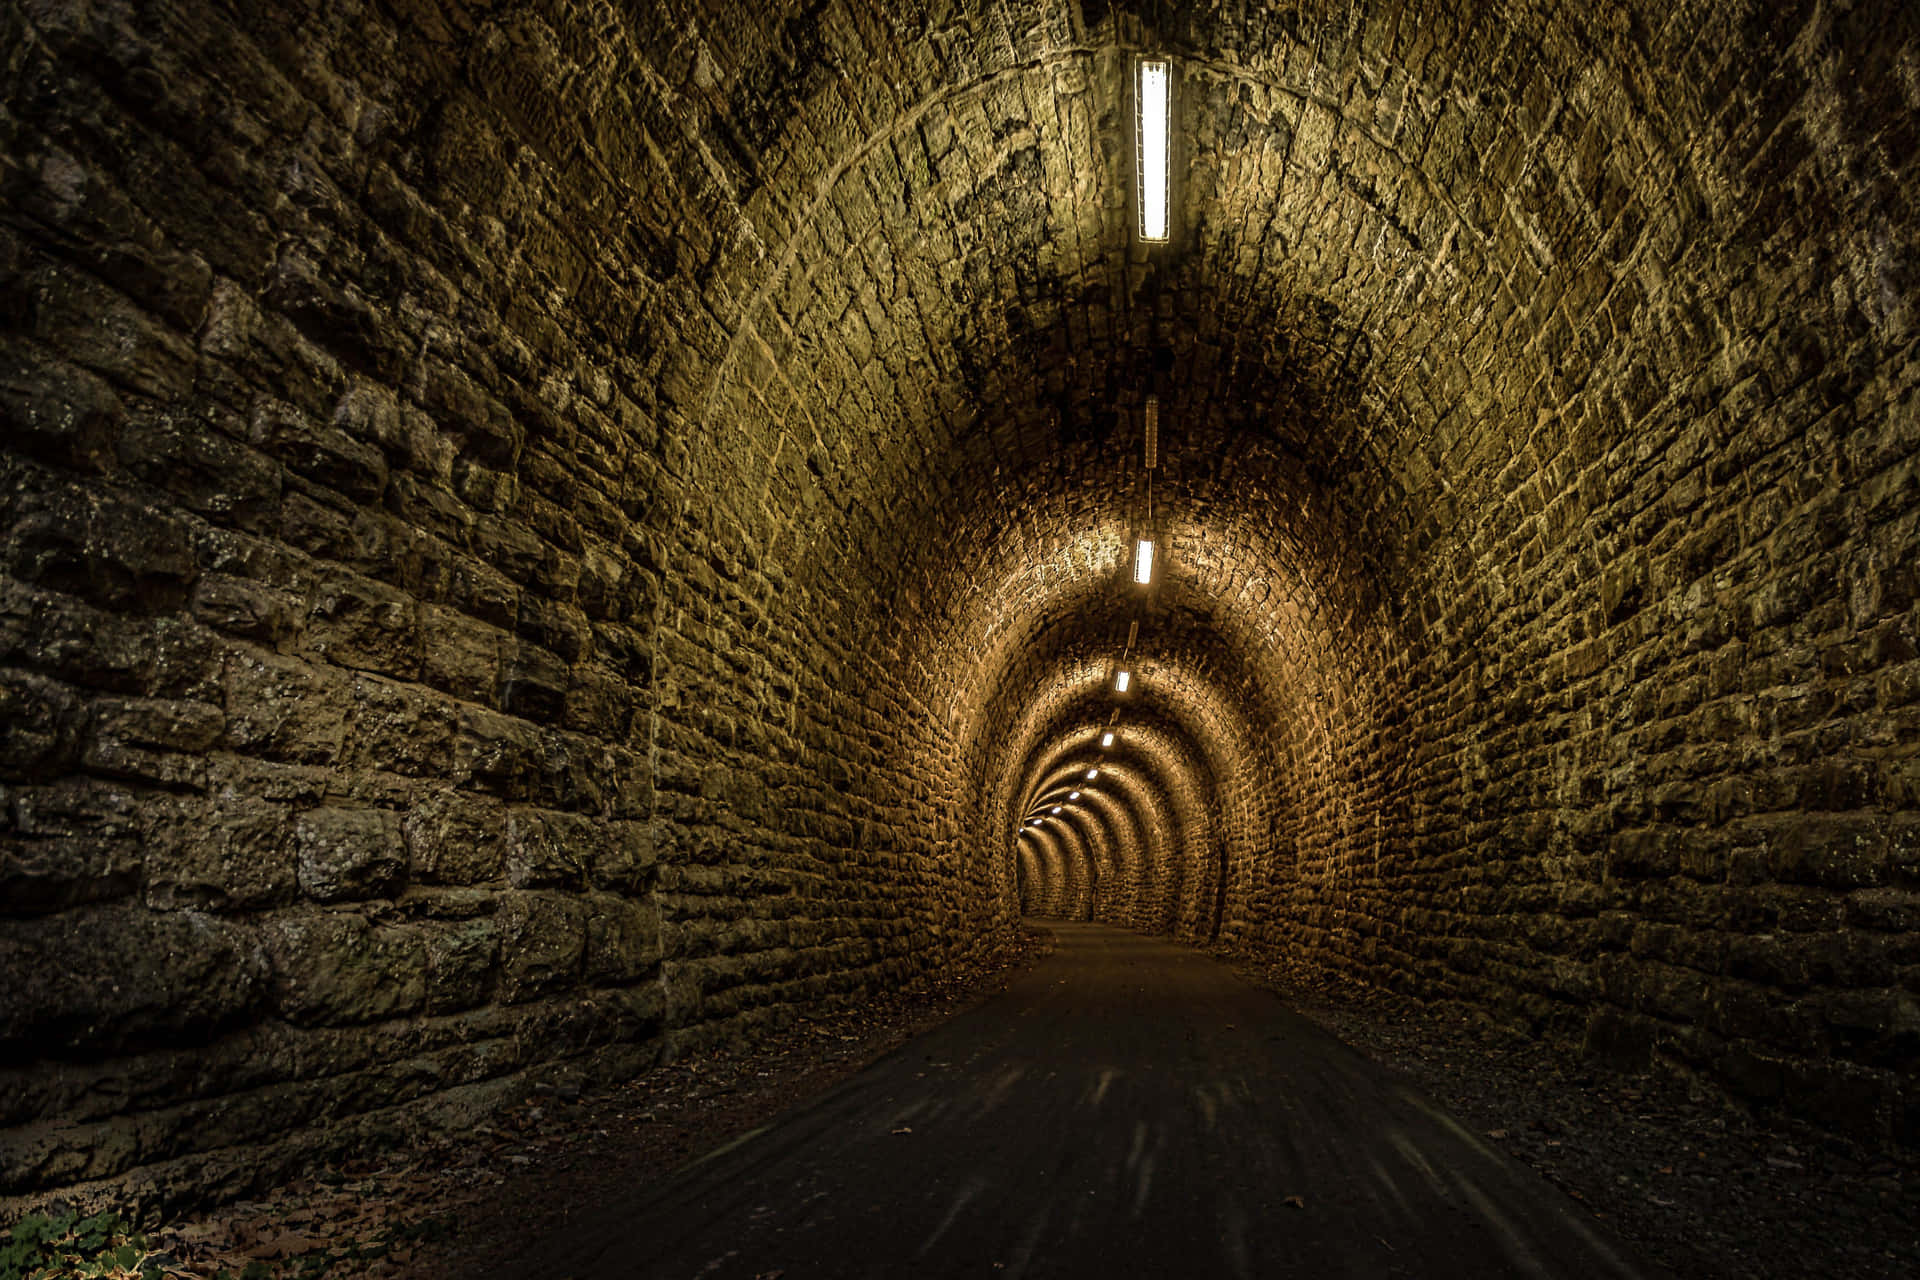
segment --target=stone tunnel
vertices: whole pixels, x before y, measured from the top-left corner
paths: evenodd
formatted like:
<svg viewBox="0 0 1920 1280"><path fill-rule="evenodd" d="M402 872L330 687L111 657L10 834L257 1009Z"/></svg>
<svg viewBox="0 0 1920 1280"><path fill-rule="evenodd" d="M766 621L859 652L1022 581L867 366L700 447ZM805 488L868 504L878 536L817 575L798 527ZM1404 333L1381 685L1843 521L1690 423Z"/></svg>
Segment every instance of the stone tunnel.
<svg viewBox="0 0 1920 1280"><path fill-rule="evenodd" d="M8 0L0 31L0 1195L228 1196L402 1120L464 1114L559 1070L606 1082L995 954L1027 915L1098 921L1487 1014L1574 1054L1660 1066L1764 1110L1879 1139L1920 1141L1920 366L1916 351L1920 15L1910 4L1690 0L1112 3L1101 0L345 0ZM1148 180L1145 61L1166 68L1165 188Z"/></svg>

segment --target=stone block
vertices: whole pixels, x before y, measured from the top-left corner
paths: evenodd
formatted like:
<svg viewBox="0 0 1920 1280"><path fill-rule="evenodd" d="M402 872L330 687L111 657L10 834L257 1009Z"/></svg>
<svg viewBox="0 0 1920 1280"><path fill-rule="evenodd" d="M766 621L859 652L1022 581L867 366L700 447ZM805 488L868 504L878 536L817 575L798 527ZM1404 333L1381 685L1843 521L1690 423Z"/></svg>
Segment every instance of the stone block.
<svg viewBox="0 0 1920 1280"><path fill-rule="evenodd" d="M653 884L657 863L657 853L651 823L628 819L624 821L598 821L590 861L590 878L594 887L618 893L631 894Z"/></svg>
<svg viewBox="0 0 1920 1280"><path fill-rule="evenodd" d="M427 987L425 942L417 929L376 926L358 914L317 911L283 915L268 922L263 931L266 954L271 962L273 999L280 1015L298 1026L338 1026L362 1024L418 1013L424 1006Z"/></svg>
<svg viewBox="0 0 1920 1280"><path fill-rule="evenodd" d="M588 869L597 859L597 850L607 837L602 825L582 815L517 807L509 812L506 842L506 865L509 882L517 888L553 888L584 889L588 881Z"/></svg>
<svg viewBox="0 0 1920 1280"><path fill-rule="evenodd" d="M460 709L455 740L453 782L470 782L474 787L505 799L525 799L534 791L540 771L541 744L537 732L523 720L468 705Z"/></svg>
<svg viewBox="0 0 1920 1280"><path fill-rule="evenodd" d="M304 334L336 356L344 365L370 373L383 381L395 381L405 364L409 339L399 327L385 320L357 288L325 279L316 263L296 252L288 252L277 263L263 301L293 322Z"/></svg>
<svg viewBox="0 0 1920 1280"><path fill-rule="evenodd" d="M504 1003L517 1003L576 985L580 980L586 941L586 910L579 899L561 892L511 890L502 894L496 918L501 950L499 997Z"/></svg>
<svg viewBox="0 0 1920 1280"><path fill-rule="evenodd" d="M139 886L145 861L140 843L133 836L67 835L51 838L35 838L0 832L0 900L8 914L21 915L53 912L88 903L107 901L131 895Z"/></svg>
<svg viewBox="0 0 1920 1280"><path fill-rule="evenodd" d="M27 284L30 332L46 347L100 375L107 382L126 391L160 400L182 399L192 384L195 364L194 348L163 322L102 283L78 271L62 267L45 267L33 273Z"/></svg>
<svg viewBox="0 0 1920 1280"><path fill-rule="evenodd" d="M467 701L492 704L501 686L503 656L512 652L516 642L497 627L454 610L428 606L422 613L422 630L424 643L422 677L427 683Z"/></svg>
<svg viewBox="0 0 1920 1280"><path fill-rule="evenodd" d="M226 575L210 574L199 579L193 593L191 607L194 617L209 626L236 636L256 641L269 648L279 648L296 634L300 622L301 602L292 593L274 586Z"/></svg>
<svg viewBox="0 0 1920 1280"><path fill-rule="evenodd" d="M192 908L215 911L240 911L287 905L293 901L298 886L289 807L227 785L208 798L181 799L157 810L147 841L146 890L148 905L160 909Z"/></svg>
<svg viewBox="0 0 1920 1280"><path fill-rule="evenodd" d="M386 810L327 807L299 813L294 824L294 842L301 893L318 902L331 902L395 896L405 881L409 861L398 815Z"/></svg>
<svg viewBox="0 0 1920 1280"><path fill-rule="evenodd" d="M633 720L638 700L632 685L626 679L599 668L580 668L572 672L564 710L564 724L571 730L601 739L618 741L624 739Z"/></svg>
<svg viewBox="0 0 1920 1280"><path fill-rule="evenodd" d="M265 387L274 398L314 415L324 414L343 388L346 374L329 354L302 336L293 324L281 316L262 312L247 291L234 280L216 279L211 293L208 316L201 333L202 350L210 358L202 373L209 390L237 409L251 410Z"/></svg>
<svg viewBox="0 0 1920 1280"><path fill-rule="evenodd" d="M477 1007L488 1000L499 959L499 941L497 927L491 918L476 918L423 929L426 952L427 984L427 1012L439 1014Z"/></svg>
<svg viewBox="0 0 1920 1280"><path fill-rule="evenodd" d="M225 728L225 745L244 753L305 764L325 764L338 758L346 735L347 686L345 677L290 659L254 652L230 654L225 664L222 681L228 713Z"/></svg>
<svg viewBox="0 0 1920 1280"><path fill-rule="evenodd" d="M141 613L169 613L183 604L198 573L186 529L180 519L158 508L75 490L57 490L23 499L16 508L0 549L6 569L22 581L80 597L107 609Z"/></svg>
<svg viewBox="0 0 1920 1280"><path fill-rule="evenodd" d="M489 466L510 470L515 466L525 442L523 432L503 404L476 386L464 372L441 360L430 358L425 362L416 394L420 405L442 429L460 443L462 450Z"/></svg>
<svg viewBox="0 0 1920 1280"><path fill-rule="evenodd" d="M567 692L572 682L571 675L564 662L554 654L523 642L518 644L504 665L500 689L500 704L502 709L513 715L544 724L558 723L564 716Z"/></svg>
<svg viewBox="0 0 1920 1280"><path fill-rule="evenodd" d="M455 726L455 708L447 699L421 691L417 686L400 684L376 676L356 675L350 681L352 704L348 728L348 760L355 766L410 776L431 776L444 770L451 757Z"/></svg>
<svg viewBox="0 0 1920 1280"><path fill-rule="evenodd" d="M71 771L79 754L83 724L81 696L63 684L24 671L0 670L0 775L19 780L54 776Z"/></svg>
<svg viewBox="0 0 1920 1280"><path fill-rule="evenodd" d="M448 789L433 790L410 809L402 823L415 879L428 883L450 885L479 885L493 880L502 873L505 808L497 798Z"/></svg>
<svg viewBox="0 0 1920 1280"><path fill-rule="evenodd" d="M56 915L11 923L0 935L0 970L10 977L0 988L0 1043L16 1054L48 1055L81 1051L125 1051L155 1043L198 1044L257 1009L266 994L266 971L251 935L241 927L195 912L158 912L132 905L82 908Z"/></svg>
<svg viewBox="0 0 1920 1280"><path fill-rule="evenodd" d="M1884 882L1887 869L1887 831L1883 820L1876 816L1807 814L1781 824L1768 834L1771 874L1779 881L1842 889L1873 887Z"/></svg>
<svg viewBox="0 0 1920 1280"><path fill-rule="evenodd" d="M422 644L418 621L419 607L412 597L387 585L351 575L333 574L322 582L315 594L307 623L314 650L336 665L375 672L405 681L417 678Z"/></svg>
<svg viewBox="0 0 1920 1280"><path fill-rule="evenodd" d="M167 785L204 786L205 777L204 753L220 740L225 727L225 715L217 708L202 703L156 699L107 698L96 700L90 709L88 731L80 762L89 770L102 775L148 781Z"/></svg>
<svg viewBox="0 0 1920 1280"><path fill-rule="evenodd" d="M113 459L115 437L126 411L118 395L103 380L75 366L55 361L16 341L0 341L0 438L7 439L8 448L53 464L86 472L102 472Z"/></svg>
<svg viewBox="0 0 1920 1280"><path fill-rule="evenodd" d="M187 508L228 526L249 530L266 530L277 513L282 491L281 467L207 420L167 411L155 411L135 416L124 428L117 445L117 457L129 473L159 488Z"/></svg>
<svg viewBox="0 0 1920 1280"><path fill-rule="evenodd" d="M610 894L596 893L587 896L588 923L585 975L589 983L618 985L638 981L655 973L662 959L661 933L658 909L652 901L635 901Z"/></svg>
<svg viewBox="0 0 1920 1280"><path fill-rule="evenodd" d="M384 455L375 447L357 439L291 405L267 400L253 411L248 438L255 447L285 464L290 470L360 505L377 502L387 486L388 468Z"/></svg>

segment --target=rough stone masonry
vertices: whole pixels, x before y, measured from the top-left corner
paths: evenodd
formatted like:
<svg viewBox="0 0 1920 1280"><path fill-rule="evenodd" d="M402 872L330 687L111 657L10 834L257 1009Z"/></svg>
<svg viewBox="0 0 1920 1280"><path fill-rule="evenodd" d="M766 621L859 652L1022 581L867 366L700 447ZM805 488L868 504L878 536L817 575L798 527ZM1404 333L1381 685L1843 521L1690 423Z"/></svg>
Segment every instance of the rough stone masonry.
<svg viewBox="0 0 1920 1280"><path fill-rule="evenodd" d="M0 5L0 1206L52 1194L167 1204L243 1193L318 1155L457 1116L552 1077L598 1080L929 974L999 947L1023 911L1112 921L1488 1011L1565 1047L1650 1062L1846 1131L1920 1141L1920 265L1920 10L1896 0L1106 4L1097 0L562 0L478 6L462 0L5 0ZM1132 63L1145 52L1174 62L1174 234L1164 247L1135 237ZM1147 475L1140 437L1148 394L1160 403L1159 465ZM1127 578L1135 537L1161 548L1151 586Z"/></svg>

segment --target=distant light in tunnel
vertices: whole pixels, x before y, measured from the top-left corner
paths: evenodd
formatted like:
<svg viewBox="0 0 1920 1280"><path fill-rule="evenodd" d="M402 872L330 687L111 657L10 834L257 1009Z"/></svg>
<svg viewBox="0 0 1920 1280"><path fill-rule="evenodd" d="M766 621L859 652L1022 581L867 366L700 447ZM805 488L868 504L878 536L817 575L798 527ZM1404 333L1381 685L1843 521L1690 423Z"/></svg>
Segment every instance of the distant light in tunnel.
<svg viewBox="0 0 1920 1280"><path fill-rule="evenodd" d="M1069 797L1069 801L1074 801L1080 799L1081 793L1077 790L1070 793Z"/></svg>
<svg viewBox="0 0 1920 1280"><path fill-rule="evenodd" d="M1109 748L1113 745L1115 738L1115 734L1110 731L1103 734L1100 745L1104 748Z"/></svg>
<svg viewBox="0 0 1920 1280"><path fill-rule="evenodd" d="M1128 689L1131 677L1129 671L1123 669L1117 672L1115 679L1115 686L1116 692L1124 693Z"/></svg>
<svg viewBox="0 0 1920 1280"><path fill-rule="evenodd" d="M1086 776L1089 781L1098 779L1098 767L1089 769Z"/></svg>
<svg viewBox="0 0 1920 1280"><path fill-rule="evenodd" d="M1143 60L1139 65L1137 92L1137 177L1140 239L1149 242L1163 242L1168 239L1170 83L1170 64L1164 60Z"/></svg>
<svg viewBox="0 0 1920 1280"><path fill-rule="evenodd" d="M1052 807L1050 812L1053 814L1058 814L1062 812L1061 806L1056 805Z"/></svg>
<svg viewBox="0 0 1920 1280"><path fill-rule="evenodd" d="M1147 584L1151 582L1154 554L1154 543L1147 539L1140 539L1137 543L1134 565L1133 580L1139 584Z"/></svg>

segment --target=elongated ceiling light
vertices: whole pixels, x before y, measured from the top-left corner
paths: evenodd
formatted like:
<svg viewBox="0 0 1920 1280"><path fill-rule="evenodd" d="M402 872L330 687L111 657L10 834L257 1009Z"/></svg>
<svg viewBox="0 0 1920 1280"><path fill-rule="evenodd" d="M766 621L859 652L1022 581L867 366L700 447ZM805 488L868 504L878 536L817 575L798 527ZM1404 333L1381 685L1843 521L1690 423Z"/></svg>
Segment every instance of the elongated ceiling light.
<svg viewBox="0 0 1920 1280"><path fill-rule="evenodd" d="M1077 790L1070 793L1069 798L1068 796L1069 801L1076 801L1081 797L1081 793Z"/></svg>
<svg viewBox="0 0 1920 1280"><path fill-rule="evenodd" d="M1148 539L1137 540L1133 577L1135 583L1144 585L1151 582L1154 554L1154 543Z"/></svg>
<svg viewBox="0 0 1920 1280"><path fill-rule="evenodd" d="M1098 769L1096 767L1088 769L1086 777L1089 781L1098 779Z"/></svg>
<svg viewBox="0 0 1920 1280"><path fill-rule="evenodd" d="M1115 734L1110 731L1103 734L1100 745L1104 748L1109 748L1114 744Z"/></svg>
<svg viewBox="0 0 1920 1280"><path fill-rule="evenodd" d="M1137 103L1137 184L1140 240L1147 242L1165 242L1168 238L1169 208L1170 63L1165 60L1143 60L1138 64Z"/></svg>
<svg viewBox="0 0 1920 1280"><path fill-rule="evenodd" d="M1121 669L1116 675L1115 682L1116 692L1125 693L1130 683L1130 672Z"/></svg>
<svg viewBox="0 0 1920 1280"><path fill-rule="evenodd" d="M1050 812L1053 814L1058 814L1062 811L1060 806L1057 805L1052 807Z"/></svg>

